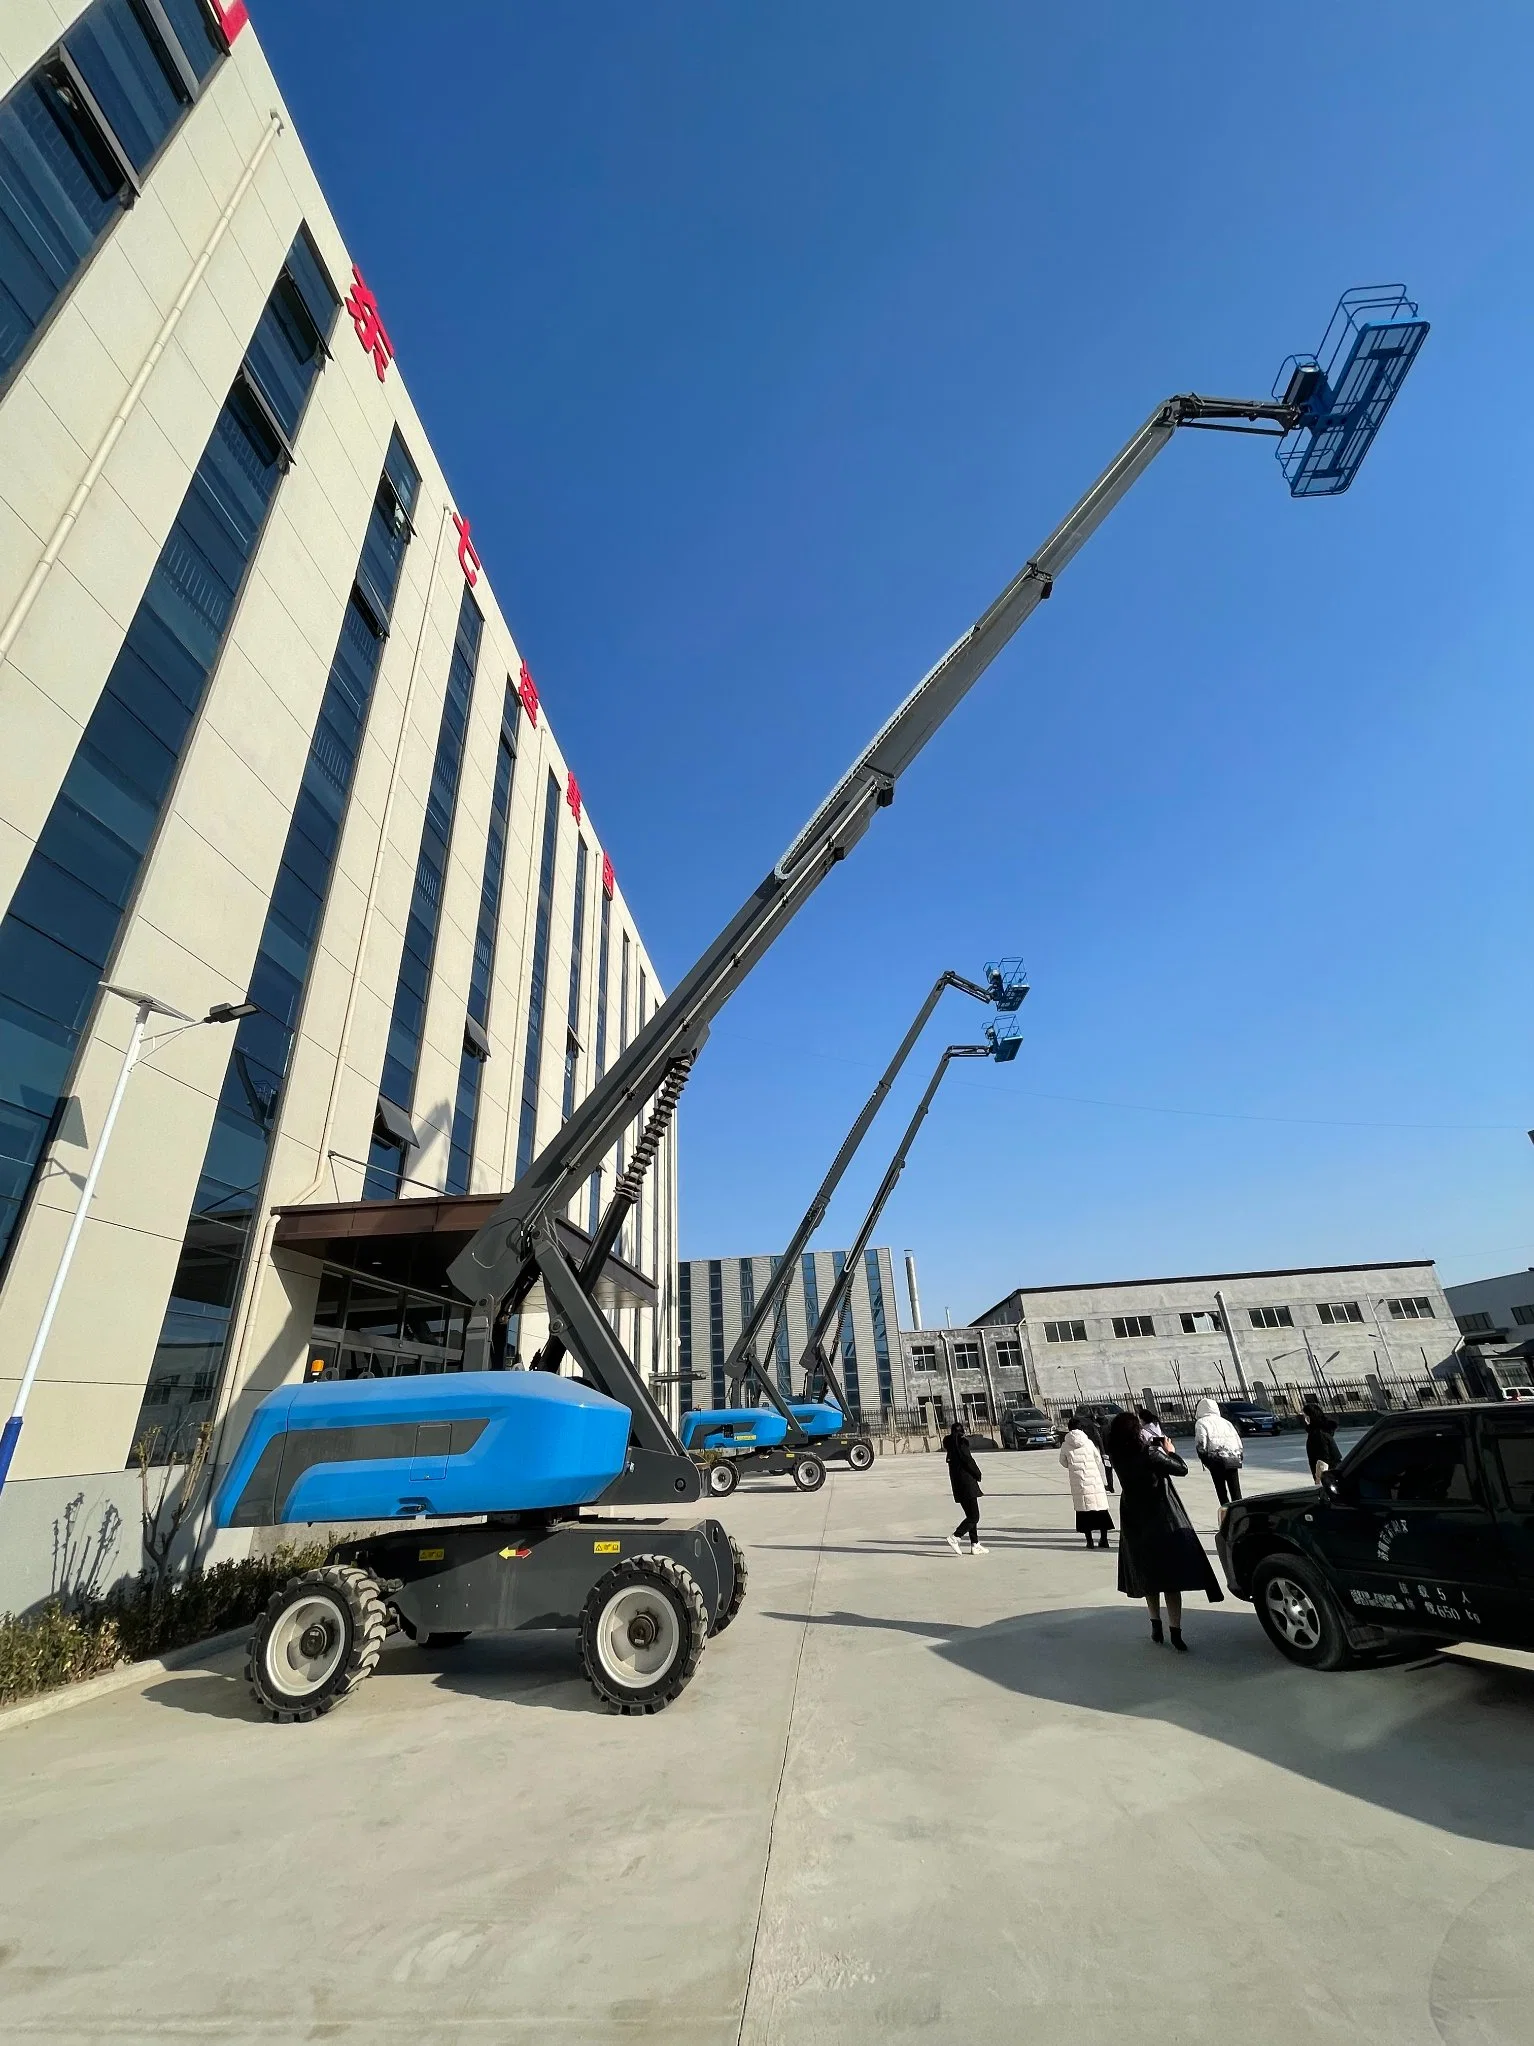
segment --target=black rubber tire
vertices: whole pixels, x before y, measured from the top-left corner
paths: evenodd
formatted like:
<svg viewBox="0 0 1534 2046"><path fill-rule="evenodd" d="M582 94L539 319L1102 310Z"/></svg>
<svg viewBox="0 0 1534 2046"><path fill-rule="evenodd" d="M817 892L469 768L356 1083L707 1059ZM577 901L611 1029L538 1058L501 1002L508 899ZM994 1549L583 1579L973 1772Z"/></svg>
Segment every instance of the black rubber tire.
<svg viewBox="0 0 1534 2046"><path fill-rule="evenodd" d="M417 1645L424 1650L443 1650L456 1648L471 1637L471 1630L451 1630L442 1632L433 1631L418 1640Z"/></svg>
<svg viewBox="0 0 1534 2046"><path fill-rule="evenodd" d="M730 1595L723 1608L714 1621L711 1632L715 1637L729 1626L740 1610L745 1600L748 1578L748 1569L743 1551L734 1537L726 1535L734 1567L734 1584Z"/></svg>
<svg viewBox="0 0 1534 2046"><path fill-rule="evenodd" d="M379 1583L370 1573L356 1566L328 1565L292 1578L271 1599L252 1631L245 1672L254 1698L267 1718L278 1724L307 1723L321 1717L349 1697L376 1668L390 1622ZM340 1651L311 1690L279 1684L272 1663L275 1636L286 1616L306 1601L316 1606L315 1626L322 1631L334 1627L337 1638L327 1645L326 1656L337 1645Z"/></svg>
<svg viewBox="0 0 1534 2046"><path fill-rule="evenodd" d="M1306 1560L1286 1550L1260 1559L1252 1575L1252 1598L1259 1620L1273 1645L1291 1662L1316 1671L1331 1672L1352 1666L1358 1658L1350 1647L1339 1610L1320 1572Z"/></svg>
<svg viewBox="0 0 1534 2046"><path fill-rule="evenodd" d="M824 1464L816 1457L806 1455L796 1459L792 1467L793 1480L796 1487L805 1492L819 1491L825 1480L826 1472Z"/></svg>
<svg viewBox="0 0 1534 2046"><path fill-rule="evenodd" d="M668 1556L642 1555L625 1559L596 1583L586 1599L580 1622L581 1665L598 1698L624 1716L649 1715L666 1708L690 1682L709 1637L709 1618L701 1589L690 1573ZM599 1632L610 1607L619 1597L643 1590L669 1605L676 1630L676 1647L663 1666L641 1683L620 1682L604 1663L599 1646Z"/></svg>
<svg viewBox="0 0 1534 2046"><path fill-rule="evenodd" d="M849 1444L847 1451L847 1460L852 1470L865 1471L872 1467L875 1460L875 1452L871 1443L865 1440L859 1439Z"/></svg>
<svg viewBox="0 0 1534 2046"><path fill-rule="evenodd" d="M739 1469L732 1460L724 1460L708 1466L705 1479L706 1488L710 1496L717 1498L729 1497L739 1485Z"/></svg>

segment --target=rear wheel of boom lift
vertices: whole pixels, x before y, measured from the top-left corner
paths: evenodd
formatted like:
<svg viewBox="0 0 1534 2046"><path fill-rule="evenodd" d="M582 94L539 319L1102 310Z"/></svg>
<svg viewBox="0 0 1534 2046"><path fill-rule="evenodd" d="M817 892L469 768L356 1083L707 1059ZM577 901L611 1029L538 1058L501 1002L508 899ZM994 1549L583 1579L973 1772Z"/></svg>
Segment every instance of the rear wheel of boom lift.
<svg viewBox="0 0 1534 2046"><path fill-rule="evenodd" d="M684 1689L694 1673L709 1635L709 1620L701 1589L688 1571L668 1557L653 1555L628 1558L599 1580L587 1597L579 1627L583 1669L599 1697L625 1715L649 1714L665 1708Z"/></svg>
<svg viewBox="0 0 1534 2046"><path fill-rule="evenodd" d="M278 1723L308 1722L333 1709L374 1672L389 1625L380 1585L369 1572L353 1566L332 1565L304 1572L275 1593L253 1629L245 1671L255 1699L269 1718Z"/></svg>
<svg viewBox="0 0 1534 2046"><path fill-rule="evenodd" d="M720 1498L727 1497L737 1488L739 1481L739 1470L732 1460L722 1460L709 1466L707 1474L707 1489L712 1496Z"/></svg>
<svg viewBox="0 0 1534 2046"><path fill-rule="evenodd" d="M875 1460L875 1453L871 1443L861 1438L850 1443L847 1451L848 1461L852 1469L859 1471L865 1471L871 1467Z"/></svg>
<svg viewBox="0 0 1534 2046"><path fill-rule="evenodd" d="M713 1623L711 1634L715 1637L729 1626L743 1605L747 1589L748 1571L743 1551L734 1537L726 1535L734 1568L734 1582L730 1596Z"/></svg>
<svg viewBox="0 0 1534 2046"><path fill-rule="evenodd" d="M792 1473L795 1485L800 1491L811 1492L818 1490L825 1481L825 1466L814 1456L803 1456L794 1461Z"/></svg>

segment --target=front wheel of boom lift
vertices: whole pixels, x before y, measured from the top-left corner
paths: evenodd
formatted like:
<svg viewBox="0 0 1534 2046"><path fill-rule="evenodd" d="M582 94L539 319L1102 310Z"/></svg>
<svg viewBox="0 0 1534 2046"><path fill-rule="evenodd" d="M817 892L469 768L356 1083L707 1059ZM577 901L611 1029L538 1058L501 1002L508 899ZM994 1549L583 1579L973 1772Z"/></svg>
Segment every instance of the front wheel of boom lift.
<svg viewBox="0 0 1534 2046"><path fill-rule="evenodd" d="M817 1457L803 1456L795 1460L792 1469L793 1480L797 1488L806 1492L815 1492L823 1485L826 1474L825 1467Z"/></svg>
<svg viewBox="0 0 1534 2046"><path fill-rule="evenodd" d="M733 1493L739 1482L739 1470L732 1460L722 1460L709 1466L707 1473L707 1489L712 1496L720 1498L726 1497Z"/></svg>
<svg viewBox="0 0 1534 2046"><path fill-rule="evenodd" d="M644 1555L627 1559L603 1576L589 1593L581 1616L580 1637L582 1666L597 1695L624 1715L633 1716L661 1711L677 1697L693 1676L710 1632L708 1614L700 1587L688 1571L667 1556Z"/></svg>
<svg viewBox="0 0 1534 2046"><path fill-rule="evenodd" d="M280 1724L309 1722L335 1708L375 1670L385 1639L389 1622L379 1583L369 1572L353 1566L332 1565L304 1572L275 1593L253 1629L245 1671L253 1694L267 1717Z"/></svg>
<svg viewBox="0 0 1534 2046"><path fill-rule="evenodd" d="M875 1460L875 1453L871 1443L859 1438L849 1445L847 1455L849 1464L854 1471L865 1471L872 1467Z"/></svg>
<svg viewBox="0 0 1534 2046"><path fill-rule="evenodd" d="M743 1605L747 1589L748 1571L743 1551L733 1536L726 1535L733 1563L734 1581L730 1596L714 1621L711 1633L715 1637L729 1626Z"/></svg>

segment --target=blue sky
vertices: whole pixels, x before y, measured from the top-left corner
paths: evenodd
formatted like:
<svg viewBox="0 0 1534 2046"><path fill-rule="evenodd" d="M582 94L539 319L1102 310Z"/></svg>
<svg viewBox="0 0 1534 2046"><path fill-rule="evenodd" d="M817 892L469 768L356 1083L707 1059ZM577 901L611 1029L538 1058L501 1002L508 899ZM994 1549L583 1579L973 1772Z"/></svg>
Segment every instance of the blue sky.
<svg viewBox="0 0 1534 2046"><path fill-rule="evenodd" d="M1534 1262L1529 881L1530 414L1520 385L1534 302L1529 101L1534 13L1515 7L1333 6L1316 19L1210 5L918 6L903 0L555 8L263 0L252 14L663 973L675 979L737 906L876 725L987 602L1162 395L1179 388L1265 393L1283 355L1315 344L1343 287L1404 278L1435 328L1354 491L1334 503L1294 504L1261 442L1186 434L1161 459L903 782L897 799L720 1020L683 1105L683 1254L773 1250L783 1237L935 973L1021 951L1034 979L1019 1061L952 1075L880 1234L919 1253L926 1312L961 1319L1019 1284L1435 1254L1448 1281ZM846 1241L933 1057L984 1019L954 995L834 1211L824 1242Z"/></svg>

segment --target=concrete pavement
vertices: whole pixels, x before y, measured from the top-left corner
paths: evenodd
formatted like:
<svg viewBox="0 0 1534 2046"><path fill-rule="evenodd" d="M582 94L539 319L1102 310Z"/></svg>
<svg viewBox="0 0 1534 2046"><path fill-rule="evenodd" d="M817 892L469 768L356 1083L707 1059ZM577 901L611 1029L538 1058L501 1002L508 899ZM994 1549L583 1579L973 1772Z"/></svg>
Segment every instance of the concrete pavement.
<svg viewBox="0 0 1534 2046"><path fill-rule="evenodd" d="M677 1706L647 1723L609 1718L578 1679L568 1636L479 1641L433 1659L400 1642L351 1703L312 1728L270 1728L254 1720L232 1656L0 1734L0 2038L82 2041L613 2041L713 2046L1012 2041L1377 2042L1398 2046L1534 2046L1534 1674L1451 1659L1324 1678L1292 1669L1271 1651L1247 1606L1189 1601L1187 1658L1150 1646L1142 1613L1113 1591L1114 1558L1084 1552L1053 1455L985 1456L987 1558L955 1558L940 1539L956 1518L938 1459L910 1457L834 1477L819 1496L748 1485L722 1511L751 1556L751 1597ZM1213 1527L1212 1489L1197 1470L1182 1487L1196 1518ZM1252 1446L1249 1479L1297 1455L1290 1443Z"/></svg>

